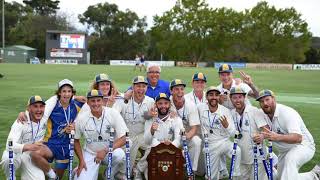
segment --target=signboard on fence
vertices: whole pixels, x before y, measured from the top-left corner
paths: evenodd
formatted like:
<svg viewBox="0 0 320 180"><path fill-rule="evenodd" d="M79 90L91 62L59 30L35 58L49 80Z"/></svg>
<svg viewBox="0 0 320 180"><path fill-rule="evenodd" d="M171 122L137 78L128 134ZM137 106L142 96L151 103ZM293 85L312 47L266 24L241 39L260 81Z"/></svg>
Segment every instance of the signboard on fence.
<svg viewBox="0 0 320 180"><path fill-rule="evenodd" d="M78 60L72 59L51 59L49 60L45 60L45 64L65 64L72 65L76 65L78 64Z"/></svg>
<svg viewBox="0 0 320 180"><path fill-rule="evenodd" d="M320 64L294 64L293 67L294 70L320 70Z"/></svg>
<svg viewBox="0 0 320 180"><path fill-rule="evenodd" d="M118 65L133 66L137 63L136 62L135 60L110 60L110 65ZM151 63L152 64L156 64L161 66L165 66L172 67L175 65L174 62L175 61L146 61L146 66Z"/></svg>
<svg viewBox="0 0 320 180"><path fill-rule="evenodd" d="M181 61L177 61L176 64L176 66L183 67L197 67L197 63L195 62Z"/></svg>
<svg viewBox="0 0 320 180"><path fill-rule="evenodd" d="M229 64L230 65L234 68L246 68L246 63L234 62L215 62L214 65L214 67L218 69L221 65L225 64Z"/></svg>
<svg viewBox="0 0 320 180"><path fill-rule="evenodd" d="M288 64L272 63L247 63L246 66L247 68L256 69L260 69L264 70L271 69L279 69L292 70L292 64Z"/></svg>

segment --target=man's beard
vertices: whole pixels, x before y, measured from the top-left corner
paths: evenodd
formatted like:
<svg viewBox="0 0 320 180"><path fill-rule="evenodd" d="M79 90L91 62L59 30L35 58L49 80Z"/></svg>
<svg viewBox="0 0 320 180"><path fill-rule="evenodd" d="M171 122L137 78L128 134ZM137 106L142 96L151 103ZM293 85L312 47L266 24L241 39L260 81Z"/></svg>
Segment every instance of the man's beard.
<svg viewBox="0 0 320 180"><path fill-rule="evenodd" d="M160 108L162 109L158 108L158 111L159 115L164 116L168 114L169 113L169 109L171 108Z"/></svg>
<svg viewBox="0 0 320 180"><path fill-rule="evenodd" d="M208 101L209 106L212 107L217 107L218 105L218 100L213 99L213 100ZM214 101L215 101L215 103L211 102Z"/></svg>

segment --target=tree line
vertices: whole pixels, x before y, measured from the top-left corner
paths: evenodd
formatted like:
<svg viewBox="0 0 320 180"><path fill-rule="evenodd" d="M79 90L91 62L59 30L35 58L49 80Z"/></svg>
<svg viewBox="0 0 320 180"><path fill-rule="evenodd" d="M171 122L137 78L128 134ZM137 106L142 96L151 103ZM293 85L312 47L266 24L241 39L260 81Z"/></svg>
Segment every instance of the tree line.
<svg viewBox="0 0 320 180"><path fill-rule="evenodd" d="M145 17L141 18L134 12L128 9L121 11L116 4L112 4L107 2L89 6L84 13L78 15L79 22L86 25L89 36L88 48L91 53L92 63L105 63L112 59L133 59L137 53L142 53L149 59L160 59L160 55L166 60L190 61L194 62L213 61L224 61L294 63L320 63L319 39L312 36L308 29L308 24L294 8L288 8L278 9L264 1L258 3L255 7L239 12L229 8L211 8L205 0L177 0L175 6L161 15L153 17L154 25L149 29ZM73 24L67 21L68 15L61 13L57 13L59 6L59 0L35 0L29 1L25 0L22 4L15 2L5 2L5 30L6 46L10 45L21 44L37 48L39 57L45 58L45 36L46 30L53 30L72 31L78 29Z"/></svg>

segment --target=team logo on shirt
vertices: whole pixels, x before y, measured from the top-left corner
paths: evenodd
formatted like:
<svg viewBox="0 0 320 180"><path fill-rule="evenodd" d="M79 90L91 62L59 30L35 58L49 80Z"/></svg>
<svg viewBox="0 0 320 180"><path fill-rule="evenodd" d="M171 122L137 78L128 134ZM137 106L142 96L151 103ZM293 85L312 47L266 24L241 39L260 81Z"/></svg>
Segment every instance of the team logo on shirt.
<svg viewBox="0 0 320 180"><path fill-rule="evenodd" d="M107 125L106 128L105 133L110 133L111 126L109 125Z"/></svg>
<svg viewBox="0 0 320 180"><path fill-rule="evenodd" d="M67 135L66 132L66 126L69 124L65 123L62 123L64 124L60 124L57 129L58 135L60 137L65 137Z"/></svg>
<svg viewBox="0 0 320 180"><path fill-rule="evenodd" d="M249 123L247 119L246 118L245 125L248 126L249 126Z"/></svg>

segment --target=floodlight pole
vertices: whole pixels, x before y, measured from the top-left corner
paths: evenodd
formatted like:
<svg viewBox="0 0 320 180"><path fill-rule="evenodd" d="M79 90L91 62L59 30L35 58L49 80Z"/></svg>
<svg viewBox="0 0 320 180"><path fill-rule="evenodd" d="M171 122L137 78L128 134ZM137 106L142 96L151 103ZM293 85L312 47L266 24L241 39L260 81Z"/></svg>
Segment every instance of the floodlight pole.
<svg viewBox="0 0 320 180"><path fill-rule="evenodd" d="M5 25L4 10L5 0L2 0L2 53L3 51L2 56L2 60L4 63L5 51Z"/></svg>

